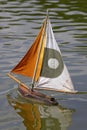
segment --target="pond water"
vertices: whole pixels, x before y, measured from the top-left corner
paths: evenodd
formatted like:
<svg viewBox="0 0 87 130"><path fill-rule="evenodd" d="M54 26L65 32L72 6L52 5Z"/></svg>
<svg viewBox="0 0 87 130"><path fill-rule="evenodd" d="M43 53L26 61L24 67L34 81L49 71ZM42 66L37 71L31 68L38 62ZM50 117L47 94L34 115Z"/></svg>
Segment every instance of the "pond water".
<svg viewBox="0 0 87 130"><path fill-rule="evenodd" d="M0 130L86 130L87 128L87 1L85 0L65 0L67 1L61 0L21 0L0 0ZM61 50L64 61L67 66L71 76L75 89L79 91L79 93L74 95L50 92L50 94L56 98L60 106L49 106L42 104L38 104L34 102L26 102L17 95L15 88L17 88L17 84L7 76L7 73L15 66L25 53L33 41L40 28L41 24L46 15L46 10L49 9L49 14L53 29L55 37L58 43ZM22 78L23 82L28 82L28 79Z"/></svg>

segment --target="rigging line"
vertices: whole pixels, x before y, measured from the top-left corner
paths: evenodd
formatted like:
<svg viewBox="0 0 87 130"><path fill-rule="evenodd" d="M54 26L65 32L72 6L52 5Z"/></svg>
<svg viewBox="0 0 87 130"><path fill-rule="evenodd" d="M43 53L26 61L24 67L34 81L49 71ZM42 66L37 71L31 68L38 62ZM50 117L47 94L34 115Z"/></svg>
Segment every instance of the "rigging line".
<svg viewBox="0 0 87 130"><path fill-rule="evenodd" d="M48 13L46 19L46 20L43 26L44 26L44 31L42 35L42 39L40 43L40 46L38 55L35 67L34 74L32 80L32 90L31 88L32 92L34 87L35 81L35 79L38 66L40 55L42 47L42 44L45 33L47 23L48 15Z"/></svg>

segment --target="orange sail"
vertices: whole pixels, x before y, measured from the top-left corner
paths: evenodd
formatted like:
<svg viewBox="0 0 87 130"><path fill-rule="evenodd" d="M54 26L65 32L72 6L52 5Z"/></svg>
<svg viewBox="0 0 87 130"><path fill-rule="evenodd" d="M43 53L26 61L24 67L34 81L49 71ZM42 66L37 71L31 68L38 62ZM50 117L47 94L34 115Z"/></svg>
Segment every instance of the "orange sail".
<svg viewBox="0 0 87 130"><path fill-rule="evenodd" d="M35 79L33 80L37 81L39 77L41 69L43 56L44 52L44 45L46 42L46 35L44 31L45 27L45 22L46 24L45 20L44 23L41 28L39 33L36 38L32 46L31 47L22 59L16 66L17 67L13 68L11 72L22 75L27 76L33 78L35 68L38 56L39 51L40 51L40 55L39 57L38 64L35 76ZM41 51L40 49L41 46Z"/></svg>

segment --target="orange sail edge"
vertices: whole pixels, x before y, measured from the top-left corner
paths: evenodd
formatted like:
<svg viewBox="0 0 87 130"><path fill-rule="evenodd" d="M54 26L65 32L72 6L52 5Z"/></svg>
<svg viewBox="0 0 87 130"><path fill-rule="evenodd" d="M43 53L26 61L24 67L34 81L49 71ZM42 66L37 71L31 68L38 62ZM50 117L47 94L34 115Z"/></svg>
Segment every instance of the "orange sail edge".
<svg viewBox="0 0 87 130"><path fill-rule="evenodd" d="M46 36L45 34L43 40L42 40L43 30L44 32L45 20L35 40L32 45L29 49L25 55L21 60L11 71L13 73L18 74L29 77L33 78L35 67L37 59L40 46L41 42L42 42L42 46L40 55L37 69L35 79L35 81L37 81L39 77L41 69L43 56L44 52L44 43L46 40Z"/></svg>

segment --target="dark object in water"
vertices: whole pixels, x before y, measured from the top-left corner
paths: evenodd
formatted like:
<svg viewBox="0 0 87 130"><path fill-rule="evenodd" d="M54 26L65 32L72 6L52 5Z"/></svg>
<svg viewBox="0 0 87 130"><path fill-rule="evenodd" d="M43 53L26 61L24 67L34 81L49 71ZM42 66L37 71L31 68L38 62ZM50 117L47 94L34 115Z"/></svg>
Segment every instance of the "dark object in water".
<svg viewBox="0 0 87 130"><path fill-rule="evenodd" d="M39 91L34 90L33 92L31 89L24 87L21 83L18 88L18 91L21 95L22 96L25 98L29 99L30 101L30 98L34 99L38 102L39 101L45 103L43 104L52 105L58 105L58 103L55 98L51 97L39 92Z"/></svg>

